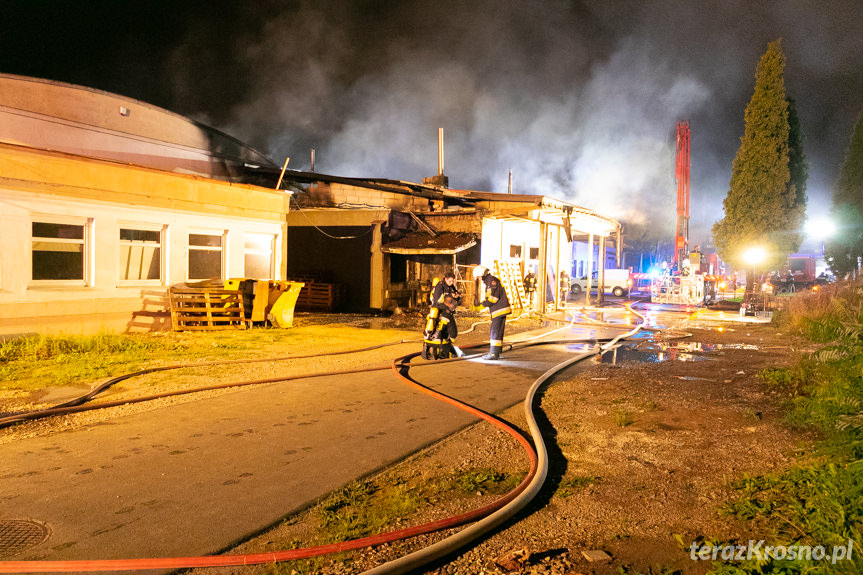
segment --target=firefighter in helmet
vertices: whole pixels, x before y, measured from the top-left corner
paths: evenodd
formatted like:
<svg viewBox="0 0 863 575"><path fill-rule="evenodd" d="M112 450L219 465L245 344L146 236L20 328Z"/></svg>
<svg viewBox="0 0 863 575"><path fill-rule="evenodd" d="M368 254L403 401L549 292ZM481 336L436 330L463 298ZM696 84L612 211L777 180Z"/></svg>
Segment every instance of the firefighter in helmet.
<svg viewBox="0 0 863 575"><path fill-rule="evenodd" d="M537 283L537 279L534 270L533 266L531 266L528 271L528 274L524 278L523 282L525 293L527 297L530 308L533 306L534 299L534 295L536 291Z"/></svg>
<svg viewBox="0 0 863 575"><path fill-rule="evenodd" d="M455 281L455 274L451 271L444 273L443 279L435 284L431 297L431 305L433 306L439 303L442 303L444 296L448 294L454 298L457 307L459 304L461 299L461 295L456 286Z"/></svg>
<svg viewBox="0 0 863 575"><path fill-rule="evenodd" d="M480 295L479 284L475 293L477 304L488 308L491 314L490 341L489 353L481 358L485 360L496 360L500 358L505 328L506 316L511 313L510 303L503 286L498 278L492 275L486 267L481 265L474 268L473 273L475 280L481 280L484 287L483 299L479 301Z"/></svg>
<svg viewBox="0 0 863 575"><path fill-rule="evenodd" d="M450 294L443 294L440 302L433 305L426 319L426 323L423 335L424 339L422 353L422 358L427 360L432 359L445 359L454 354L453 346L458 333L454 312L456 305L456 299Z"/></svg>

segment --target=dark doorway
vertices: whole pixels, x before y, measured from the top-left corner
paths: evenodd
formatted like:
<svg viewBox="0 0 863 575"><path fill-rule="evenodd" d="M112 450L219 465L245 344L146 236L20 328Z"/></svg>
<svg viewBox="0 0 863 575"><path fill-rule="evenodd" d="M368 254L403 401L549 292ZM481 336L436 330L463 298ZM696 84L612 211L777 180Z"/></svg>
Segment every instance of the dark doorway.
<svg viewBox="0 0 863 575"><path fill-rule="evenodd" d="M363 313L369 311L370 295L370 255L372 236L372 227L338 226L315 227L301 226L291 226L288 231L287 277L309 275L320 277L325 281L343 284L345 289L345 299L340 311ZM349 239L336 239L332 236Z"/></svg>

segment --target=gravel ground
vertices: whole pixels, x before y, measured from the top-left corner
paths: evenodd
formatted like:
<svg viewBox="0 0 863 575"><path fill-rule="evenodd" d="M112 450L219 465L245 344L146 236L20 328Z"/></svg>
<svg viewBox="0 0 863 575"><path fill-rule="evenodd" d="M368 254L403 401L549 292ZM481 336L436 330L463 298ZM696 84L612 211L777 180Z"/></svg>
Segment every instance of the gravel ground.
<svg viewBox="0 0 863 575"><path fill-rule="evenodd" d="M485 539L423 572L432 574L471 575L512 572L530 574L704 573L710 564L689 559L688 544L699 538L759 539L756 527L723 518L718 509L729 497L730 480L786 467L804 455L812 439L784 427L779 402L756 376L762 368L794 362L793 342L765 326L718 327L702 323L685 343L649 344L627 354L619 352L617 364L601 363L581 372L561 375L542 392L539 417L550 452L550 474L542 492L527 510ZM387 492L395 487L422 500L417 510L392 522L392 529L422 523L477 508L499 496L483 490L469 493L451 486L465 472L494 469L499 474L520 477L527 469L527 460L518 444L488 423L479 423L415 455L367 481L372 491ZM445 532L331 557L256 567L200 570L204 574L314 573L331 574L357 573L441 539ZM251 553L314 545L326 540L327 532L322 526L329 510L323 502L229 552ZM526 428L522 406L513 407L501 416L522 429ZM606 560L588 561L587 555L604 552Z"/></svg>
<svg viewBox="0 0 863 575"><path fill-rule="evenodd" d="M753 527L729 521L718 513L732 479L786 467L804 455L811 438L790 432L782 423L779 402L756 376L762 368L794 362L793 341L767 326L721 326L702 322L688 326L693 335L684 345L649 343L630 351L619 350L616 364L605 362L578 372L565 372L542 391L539 416L551 457L549 478L536 501L516 518L485 539L425 571L433 574L534 573L539 574L704 573L710 565L688 559L688 543L700 537L758 539ZM516 480L527 471L527 459L515 441L487 423L479 423L420 452L365 482L372 491L403 490L421 501L415 510L391 522L393 529L465 512L496 499L494 485L469 492L452 487L466 473L489 470ZM360 354L322 356L313 359L192 368L148 375L122 384L103 396L108 400L217 383L390 363L394 356L418 351L418 343L402 343ZM301 349L267 350L284 356L337 350L325 340L314 340L314 325L342 325L356 333L356 346L418 338L422 317L418 314L384 319L359 316L298 316L296 324L311 334ZM200 574L318 573L329 574L357 573L445 537L439 532L406 541L310 561L232 569L203 569ZM155 401L35 421L0 430L0 443L72 429L132 413L236 391L232 389L194 393ZM325 511L320 503L230 551L234 553L262 552L318 544L327 536L322 526ZM0 395L0 412L42 407L88 389L82 387L36 394L8 392ZM540 327L536 319L508 323L508 335ZM501 416L525 430L523 408L516 405ZM479 324L474 332L459 339L462 344L487 338L488 324ZM608 560L588 562L584 552L604 551ZM483 317L459 317L462 329Z"/></svg>

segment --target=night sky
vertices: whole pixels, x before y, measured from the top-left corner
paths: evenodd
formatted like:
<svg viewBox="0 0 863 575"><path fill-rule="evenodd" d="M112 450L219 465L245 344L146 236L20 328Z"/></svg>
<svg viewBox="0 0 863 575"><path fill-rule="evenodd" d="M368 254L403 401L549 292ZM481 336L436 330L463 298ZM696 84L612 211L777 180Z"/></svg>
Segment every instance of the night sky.
<svg viewBox="0 0 863 575"><path fill-rule="evenodd" d="M622 217L630 234L672 241L675 205L674 126L680 118L691 121L693 243L705 242L729 186L731 163L744 130L744 109L753 92L755 68L769 41L782 38L787 93L797 101L809 164L809 216L813 219L828 212L831 192L854 123L863 105L863 0L588 1L535 0L339 1L89 1L3 0L0 22L0 71L80 84L146 101L219 128L262 150L280 165L290 155L292 169L309 169L310 148L316 148L316 170L330 174L418 181L437 172L437 128L446 130L446 171L452 187L506 192L508 170L513 170L515 192L547 194Z"/></svg>

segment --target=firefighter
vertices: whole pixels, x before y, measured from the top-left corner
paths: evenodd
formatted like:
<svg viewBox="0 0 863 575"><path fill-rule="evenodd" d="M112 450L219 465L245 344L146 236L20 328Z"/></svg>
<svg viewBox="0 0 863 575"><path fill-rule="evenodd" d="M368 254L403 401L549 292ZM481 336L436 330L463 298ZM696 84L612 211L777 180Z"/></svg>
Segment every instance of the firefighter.
<svg viewBox="0 0 863 575"><path fill-rule="evenodd" d="M506 293L499 279L492 275L486 267L481 265L474 268L473 275L476 280L481 279L484 286L484 299L477 304L488 307L491 315L490 340L490 349L488 354L481 358L485 360L496 360L500 358L505 328L506 316L511 313L510 304ZM479 301L479 289L477 289L475 299Z"/></svg>
<svg viewBox="0 0 863 575"><path fill-rule="evenodd" d="M436 283L432 292L431 299L431 305L433 306L439 303L442 303L444 296L448 294L452 296L456 302L456 306L460 305L461 295L455 284L455 274L451 271L445 273L443 280Z"/></svg>
<svg viewBox="0 0 863 575"><path fill-rule="evenodd" d="M567 302L569 293L571 288L571 284L570 279L568 275L565 271L561 271L560 277L559 288L560 292L559 299L560 304L565 306Z"/></svg>
<svg viewBox="0 0 863 575"><path fill-rule="evenodd" d="M531 267L528 272L523 281L525 292L530 307L533 307L534 297L535 291L536 293L537 281L536 276L534 272L534 268Z"/></svg>
<svg viewBox="0 0 863 575"><path fill-rule="evenodd" d="M449 294L444 294L440 302L433 305L426 319L426 323L423 335L424 339L422 354L422 359L445 359L454 354L453 346L458 333L454 313L456 302L455 298Z"/></svg>

